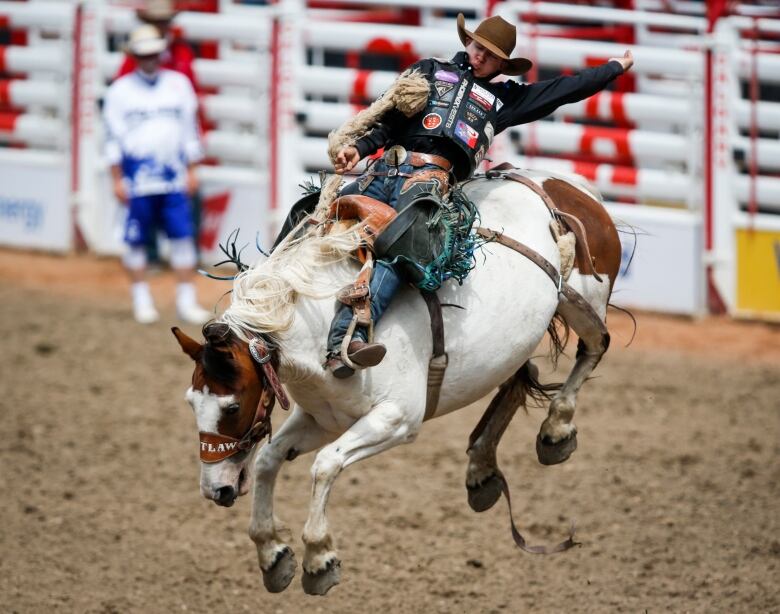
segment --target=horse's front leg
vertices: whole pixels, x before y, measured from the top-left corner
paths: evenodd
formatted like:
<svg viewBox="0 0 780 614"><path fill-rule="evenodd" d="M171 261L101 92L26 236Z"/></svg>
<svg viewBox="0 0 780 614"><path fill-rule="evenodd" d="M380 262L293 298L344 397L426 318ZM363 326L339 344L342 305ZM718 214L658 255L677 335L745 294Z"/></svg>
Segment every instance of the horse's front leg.
<svg viewBox="0 0 780 614"><path fill-rule="evenodd" d="M319 451L312 467L313 488L309 514L302 536L305 544L303 586L305 593L323 595L340 581L340 561L334 548L326 516L326 507L331 488L340 472L352 463L371 456L402 443L409 443L415 439L420 427L422 415L412 416L393 402L385 401L376 406L367 414L362 417L340 437Z"/></svg>
<svg viewBox="0 0 780 614"><path fill-rule="evenodd" d="M328 434L322 430L312 418L306 414L296 405L288 418L271 440L260 449L255 460L255 479L253 491L252 515L249 530L249 535L256 545L259 563L266 589L271 592L280 592L288 586L295 574L296 563L293 551L280 534L284 529L273 513L273 497L275 481L282 463L286 460L291 460L297 455L318 448L329 440Z"/></svg>

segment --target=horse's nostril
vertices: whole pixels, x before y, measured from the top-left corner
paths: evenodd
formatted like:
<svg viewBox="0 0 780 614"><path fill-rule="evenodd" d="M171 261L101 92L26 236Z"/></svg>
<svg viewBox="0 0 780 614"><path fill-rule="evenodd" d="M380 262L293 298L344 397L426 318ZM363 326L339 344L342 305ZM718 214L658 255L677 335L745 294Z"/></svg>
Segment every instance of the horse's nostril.
<svg viewBox="0 0 780 614"><path fill-rule="evenodd" d="M219 488L215 491L215 495L214 499L217 504L227 506L232 505L236 498L236 493L235 489L231 486L224 486Z"/></svg>

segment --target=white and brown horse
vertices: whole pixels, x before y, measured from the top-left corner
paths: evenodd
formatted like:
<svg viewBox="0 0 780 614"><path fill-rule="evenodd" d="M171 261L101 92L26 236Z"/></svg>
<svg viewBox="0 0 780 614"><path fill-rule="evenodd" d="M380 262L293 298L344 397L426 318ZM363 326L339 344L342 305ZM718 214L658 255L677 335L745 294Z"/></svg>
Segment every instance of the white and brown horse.
<svg viewBox="0 0 780 614"><path fill-rule="evenodd" d="M235 278L231 306L214 322L204 327L205 344L173 329L182 348L196 363L187 399L193 407L201 437L201 490L206 497L225 507L248 490L248 463L253 445L266 434L274 398L286 403L282 381L294 402L289 418L255 456L252 517L249 532L256 546L266 588L274 593L286 589L297 569L291 546L283 538L273 510L273 489L282 462L318 449L312 468L313 487L308 519L304 526L303 589L308 593L323 594L340 580L340 564L326 516L327 498L339 473L353 463L415 439L424 421L428 366L432 345L428 311L418 291L402 289L375 332L388 351L382 364L340 381L323 369L326 335L334 312L336 291L354 280L358 266L352 258L357 232L284 241L269 257ZM577 392L606 350L609 340L603 321L620 262L620 246L616 230L606 211L586 187L538 174L525 175L552 195L557 192L556 207L581 219L591 251L588 263L580 254L567 282L585 301L573 301L537 263L495 241L482 246L477 265L462 286L448 282L438 291L442 302L463 307L444 311L448 365L433 418L473 403L502 386L471 439L466 481L470 505L478 511L489 508L499 496L504 481L496 464L495 448L508 422L528 392L541 391L529 359L558 312L580 337L575 367L553 397L537 443L542 463L566 461L577 443L573 418ZM470 181L463 189L479 207L481 227L497 230L537 252L559 271L560 251L550 232L551 213L536 189L500 177Z"/></svg>

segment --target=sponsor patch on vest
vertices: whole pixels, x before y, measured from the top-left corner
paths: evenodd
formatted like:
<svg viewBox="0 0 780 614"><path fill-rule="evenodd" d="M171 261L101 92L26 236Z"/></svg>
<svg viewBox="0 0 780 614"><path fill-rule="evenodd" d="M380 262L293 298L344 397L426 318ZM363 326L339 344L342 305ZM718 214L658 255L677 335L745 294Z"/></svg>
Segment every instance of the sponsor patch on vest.
<svg viewBox="0 0 780 614"><path fill-rule="evenodd" d="M462 101L465 91L469 85L469 81L464 78L459 88L448 117L445 126L448 130L453 125Z"/></svg>
<svg viewBox="0 0 780 614"><path fill-rule="evenodd" d="M442 81L436 81L434 85L437 93L440 98L444 97L450 92L454 89L455 85L453 84Z"/></svg>
<svg viewBox="0 0 780 614"><path fill-rule="evenodd" d="M499 111L500 111L503 106L503 102L499 99L497 99L496 104L496 110Z"/></svg>
<svg viewBox="0 0 780 614"><path fill-rule="evenodd" d="M427 129L432 130L436 128L441 125L442 121L442 117L436 113L429 113L422 119L422 123L423 127Z"/></svg>
<svg viewBox="0 0 780 614"><path fill-rule="evenodd" d="M474 113L467 108L465 112L465 116L468 122L472 123L476 123L479 121L479 117Z"/></svg>
<svg viewBox="0 0 780 614"><path fill-rule="evenodd" d="M467 111L471 112L478 117L482 119L486 119L486 114L484 110L473 103L469 102L466 107Z"/></svg>
<svg viewBox="0 0 780 614"><path fill-rule="evenodd" d="M442 81L451 83L456 84L460 80L457 74L453 72L442 70L437 70L433 77L438 81Z"/></svg>
<svg viewBox="0 0 780 614"><path fill-rule="evenodd" d="M471 91L479 96L488 102L491 106L495 100L495 95L486 89L479 85L480 84L475 83Z"/></svg>
<svg viewBox="0 0 780 614"><path fill-rule="evenodd" d="M487 100L482 98L478 94L473 91L469 92L469 98L475 102L485 110L490 110L492 105Z"/></svg>
<svg viewBox="0 0 780 614"><path fill-rule="evenodd" d="M478 140L479 134L476 130L464 122L459 120L455 127L454 135L467 144L470 148L474 148L476 145Z"/></svg>

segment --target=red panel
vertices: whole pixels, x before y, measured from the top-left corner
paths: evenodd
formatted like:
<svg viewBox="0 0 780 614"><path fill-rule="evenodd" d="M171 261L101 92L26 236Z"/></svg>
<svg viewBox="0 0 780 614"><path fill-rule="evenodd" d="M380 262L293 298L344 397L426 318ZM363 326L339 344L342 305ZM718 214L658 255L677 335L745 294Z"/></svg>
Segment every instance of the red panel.
<svg viewBox="0 0 780 614"><path fill-rule="evenodd" d="M585 116L589 118L598 118L599 114L598 113L599 102L601 97L601 93L598 93L586 99L585 104Z"/></svg>
<svg viewBox="0 0 780 614"><path fill-rule="evenodd" d="M377 38L370 41L366 47L366 51L377 54L392 55L398 56L401 69L404 69L420 59L419 54L415 51L412 42L406 41L395 43L383 38Z"/></svg>
<svg viewBox="0 0 780 614"><path fill-rule="evenodd" d="M586 67L592 67L599 66L607 62L608 62L609 58L600 56L587 56L585 59L585 63Z"/></svg>
<svg viewBox="0 0 780 614"><path fill-rule="evenodd" d="M9 113L0 113L0 131L13 132L15 127L15 124L18 118L19 114L11 112Z"/></svg>
<svg viewBox="0 0 780 614"><path fill-rule="evenodd" d="M624 92L612 92L610 100L610 107L612 116L615 122L622 124L630 123L625 113L624 96Z"/></svg>
<svg viewBox="0 0 780 614"><path fill-rule="evenodd" d="M218 12L218 8L219 0L175 0L174 5L177 11L188 11L211 12L213 13Z"/></svg>
<svg viewBox="0 0 780 614"><path fill-rule="evenodd" d="M4 46L0 46L0 72L6 72L7 70L5 58L6 52L6 47Z"/></svg>
<svg viewBox="0 0 780 614"><path fill-rule="evenodd" d="M358 69L360 68L360 52L353 50L348 50L345 55L345 65L347 68Z"/></svg>
<svg viewBox="0 0 780 614"><path fill-rule="evenodd" d="M623 162L630 162L632 158L628 141L628 130L622 129L585 126L583 132L580 142L580 152L587 154L593 154L593 144L596 139L605 139L610 140L615 144L616 152L616 158Z"/></svg>
<svg viewBox="0 0 780 614"><path fill-rule="evenodd" d="M200 237L199 243L201 248L208 250L212 249L216 244L218 238L222 220L226 211L227 211L231 195L230 192L224 192L203 198L202 205L202 219Z"/></svg>
<svg viewBox="0 0 780 614"><path fill-rule="evenodd" d="M638 172L636 168L630 167L614 167L613 171L612 182L615 184L632 185L636 185Z"/></svg>
<svg viewBox="0 0 780 614"><path fill-rule="evenodd" d="M21 46L26 46L28 42L28 34L26 30L12 30L11 32L10 41L12 45Z"/></svg>
<svg viewBox="0 0 780 614"><path fill-rule="evenodd" d="M0 80L0 104L6 105L10 103L10 92L11 80Z"/></svg>
<svg viewBox="0 0 780 614"><path fill-rule="evenodd" d="M199 44L199 57L206 59L218 59L219 53L219 45L217 41L204 41Z"/></svg>
<svg viewBox="0 0 780 614"><path fill-rule="evenodd" d="M350 95L350 103L357 105L363 104L368 97L367 86L368 80L372 72L367 70L359 70L356 74Z"/></svg>
<svg viewBox="0 0 780 614"><path fill-rule="evenodd" d="M597 173L598 165L592 163L579 161L574 161L574 172L583 176L592 181L595 181L597 177Z"/></svg>

